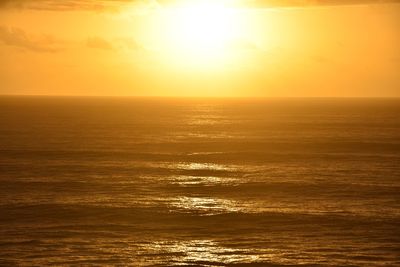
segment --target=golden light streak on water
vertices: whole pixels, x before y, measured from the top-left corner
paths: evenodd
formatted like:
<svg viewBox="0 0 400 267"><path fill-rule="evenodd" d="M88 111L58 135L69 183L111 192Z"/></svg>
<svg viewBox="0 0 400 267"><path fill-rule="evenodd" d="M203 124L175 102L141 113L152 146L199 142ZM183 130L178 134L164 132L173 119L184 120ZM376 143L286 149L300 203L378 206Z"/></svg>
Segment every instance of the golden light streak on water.
<svg viewBox="0 0 400 267"><path fill-rule="evenodd" d="M171 177L171 183L173 184L177 184L183 186L189 186L198 185L207 186L222 185L226 184L227 185L233 185L241 183L239 178L226 177L214 176L197 176L179 175L181 176L177 176Z"/></svg>
<svg viewBox="0 0 400 267"><path fill-rule="evenodd" d="M220 170L227 171L233 171L236 169L235 168L230 166L218 164L210 163L183 163L175 165L177 166L175 167L179 169L190 170L209 170L222 171Z"/></svg>
<svg viewBox="0 0 400 267"><path fill-rule="evenodd" d="M191 265L198 263L202 266L214 266L215 263L223 264L240 263L256 263L259 261L267 259L271 257L265 256L261 257L255 254L262 252L258 250L236 248L224 246L212 240L206 239L198 239L200 240L180 241L171 242L167 241L161 241L149 244L144 250L152 252L155 258L158 256L169 256L169 262L174 266L186 266L185 263L191 263ZM263 249L263 255L268 255L275 250L270 249Z"/></svg>
<svg viewBox="0 0 400 267"><path fill-rule="evenodd" d="M179 197L170 201L172 209L177 209L182 210L185 212L192 212L200 214L209 215L213 215L223 213L238 212L239 210L238 206L236 202L231 200L214 198L206 197L189 197L183 196L185 197Z"/></svg>

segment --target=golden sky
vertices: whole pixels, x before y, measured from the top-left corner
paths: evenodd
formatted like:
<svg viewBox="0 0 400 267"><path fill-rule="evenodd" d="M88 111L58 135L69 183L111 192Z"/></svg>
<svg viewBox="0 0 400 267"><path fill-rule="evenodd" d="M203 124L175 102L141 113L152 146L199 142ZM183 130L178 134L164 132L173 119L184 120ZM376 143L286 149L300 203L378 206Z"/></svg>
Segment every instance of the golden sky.
<svg viewBox="0 0 400 267"><path fill-rule="evenodd" d="M0 0L0 94L55 95L121 95L144 96L255 96L334 97L363 96L400 97L400 1L288 0L187 0L183 1L119 0Z"/></svg>

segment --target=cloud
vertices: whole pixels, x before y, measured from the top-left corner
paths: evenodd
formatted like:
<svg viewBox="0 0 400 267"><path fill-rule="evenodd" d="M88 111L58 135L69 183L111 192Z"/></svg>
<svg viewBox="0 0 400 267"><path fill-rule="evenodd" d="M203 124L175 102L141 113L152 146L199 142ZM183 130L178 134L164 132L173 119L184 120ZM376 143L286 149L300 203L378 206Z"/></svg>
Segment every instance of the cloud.
<svg viewBox="0 0 400 267"><path fill-rule="evenodd" d="M116 10L124 4L139 4L143 2L154 2L149 0L0 0L0 8L13 8L24 9L45 10L62 11L85 10L101 11L108 10Z"/></svg>
<svg viewBox="0 0 400 267"><path fill-rule="evenodd" d="M400 0L229 0L228 3L235 5L249 7L257 8L268 7L299 7L310 6L333 5L344 5L367 4L372 4L395 3L400 3ZM161 4L165 4L167 5L171 3L183 3L187 0L157 0Z"/></svg>
<svg viewBox="0 0 400 267"><path fill-rule="evenodd" d="M108 41L100 37L91 37L89 38L88 38L86 43L87 47L96 49L109 50L113 50L114 48L112 44Z"/></svg>
<svg viewBox="0 0 400 267"><path fill-rule="evenodd" d="M397 3L400 3L400 0L247 0L248 5L256 7L287 7L312 6L345 5L369 4Z"/></svg>
<svg viewBox="0 0 400 267"><path fill-rule="evenodd" d="M21 49L36 52L57 52L62 50L61 45L64 43L51 35L31 36L21 29L17 28L12 28L0 26L0 42L8 46L12 46L17 47Z"/></svg>
<svg viewBox="0 0 400 267"><path fill-rule="evenodd" d="M133 50L140 50L144 48L132 38L128 37L118 38L114 39L111 41L109 41L101 37L95 36L96 37L91 37L87 39L86 44L87 47L95 49L110 50L118 50L122 49Z"/></svg>
<svg viewBox="0 0 400 267"><path fill-rule="evenodd" d="M0 44L3 44L7 46L15 47L21 50L35 52L43 52L52 53L59 52L65 49L66 47L75 44L73 42L61 40L51 35L35 35L29 34L22 29L13 27L0 26ZM86 39L86 47L94 49L109 50L117 50L121 49L132 50L138 50L145 49L131 37L126 37L116 38L111 41L98 36L94 36Z"/></svg>
<svg viewBox="0 0 400 267"><path fill-rule="evenodd" d="M44 10L57 10L61 11L76 10L93 10L98 11L113 10L117 10L124 4L136 4L139 6L150 6L167 5L179 2L184 2L187 0L0 0L0 8L22 8ZM285 7L304 6L327 5L371 4L394 3L400 3L400 0L232 0L232 3L236 3L250 7Z"/></svg>
<svg viewBox="0 0 400 267"><path fill-rule="evenodd" d="M139 50L144 48L137 42L137 41L132 38L128 37L124 37L126 38L120 38L116 39L116 42L118 42L119 46L126 49L133 50Z"/></svg>

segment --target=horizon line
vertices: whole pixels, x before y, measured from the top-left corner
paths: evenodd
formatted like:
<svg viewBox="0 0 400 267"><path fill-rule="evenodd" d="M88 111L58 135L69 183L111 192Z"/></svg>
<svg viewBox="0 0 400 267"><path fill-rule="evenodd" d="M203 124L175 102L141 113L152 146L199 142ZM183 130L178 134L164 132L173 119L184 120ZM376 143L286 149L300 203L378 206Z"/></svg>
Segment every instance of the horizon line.
<svg viewBox="0 0 400 267"><path fill-rule="evenodd" d="M192 96L164 95L126 95L66 95L36 94L0 94L0 97L46 97L50 98L52 97L56 98L60 97L71 98L159 98L182 99L196 98L199 99L245 99L280 99L284 98L289 99L300 99L305 98L322 99L326 98L349 99L370 99L375 98L388 99L399 99L400 96L223 96Z"/></svg>

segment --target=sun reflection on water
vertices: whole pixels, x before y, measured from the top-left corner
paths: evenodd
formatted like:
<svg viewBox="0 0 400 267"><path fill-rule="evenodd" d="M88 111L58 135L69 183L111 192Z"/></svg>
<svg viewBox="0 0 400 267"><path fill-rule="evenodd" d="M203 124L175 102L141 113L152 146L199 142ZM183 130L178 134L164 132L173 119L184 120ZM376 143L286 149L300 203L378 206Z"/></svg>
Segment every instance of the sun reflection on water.
<svg viewBox="0 0 400 267"><path fill-rule="evenodd" d="M192 176L182 175L180 176L176 176L171 178L171 183L183 186L189 186L200 185L205 186L224 185L231 185L231 186L239 183L238 179L233 177L229 177L207 176Z"/></svg>
<svg viewBox="0 0 400 267"><path fill-rule="evenodd" d="M174 241L176 242L161 241L149 244L143 249L149 252L153 259L157 262L157 257L164 258L168 255L169 257L168 265L179 266L183 266L201 264L201 266L215 266L216 263L220 264L222 263L226 264L239 263L255 263L260 261L259 251L250 249L234 248L223 246L212 240L188 240L186 241Z"/></svg>
<svg viewBox="0 0 400 267"><path fill-rule="evenodd" d="M207 215L212 215L224 213L237 212L240 210L236 202L232 200L215 198L205 197L189 197L183 196L185 197L179 197L173 200L172 199L170 204L173 209L177 209L186 212L191 213L195 213Z"/></svg>
<svg viewBox="0 0 400 267"><path fill-rule="evenodd" d="M233 171L237 170L234 167L220 164L210 163L181 163L176 165L176 168L184 170L208 170L227 171Z"/></svg>

